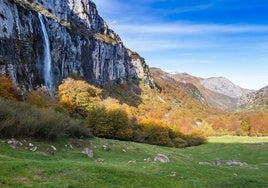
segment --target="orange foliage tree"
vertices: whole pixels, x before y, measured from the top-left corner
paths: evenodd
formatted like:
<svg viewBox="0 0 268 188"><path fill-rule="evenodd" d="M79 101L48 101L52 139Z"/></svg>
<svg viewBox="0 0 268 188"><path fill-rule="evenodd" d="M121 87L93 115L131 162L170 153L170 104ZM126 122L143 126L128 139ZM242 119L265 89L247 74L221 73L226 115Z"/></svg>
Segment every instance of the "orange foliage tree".
<svg viewBox="0 0 268 188"><path fill-rule="evenodd" d="M11 79L1 74L0 75L0 97L2 97L6 99L14 99L18 97L18 92L13 85Z"/></svg>

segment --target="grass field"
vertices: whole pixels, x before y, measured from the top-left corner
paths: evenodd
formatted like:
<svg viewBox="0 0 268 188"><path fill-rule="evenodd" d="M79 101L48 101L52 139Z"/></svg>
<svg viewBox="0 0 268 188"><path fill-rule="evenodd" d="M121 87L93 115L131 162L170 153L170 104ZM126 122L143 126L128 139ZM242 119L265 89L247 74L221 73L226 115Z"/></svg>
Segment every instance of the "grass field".
<svg viewBox="0 0 268 188"><path fill-rule="evenodd" d="M53 156L47 153L51 143L47 143L35 141L31 141L34 145L38 145L39 149L35 152L23 148L30 142L20 140L25 146L13 149L5 142L8 140L0 140L0 187L110 187L173 187L209 187L213 188L226 187L239 187L243 188L250 187L268 187L268 137L259 138L237 137L212 137L206 144L196 147L181 149L170 148L137 143L101 139L97 138L91 141L71 140L61 141L53 144L57 149L56 154ZM146 162L144 159L150 157L153 159L156 153L161 153L167 155L171 162L165 163ZM241 162L245 162L249 165L241 166L228 166L223 163L229 160L236 160ZM94 158L88 158L81 153L82 149L86 147L93 149L94 153ZM207 162L212 163L216 161L222 161L222 165L200 165L199 162ZM101 147L105 144L110 145L111 151L104 151ZM104 163L98 163L94 161L98 158L104 159ZM72 144L73 148L68 150L64 144ZM136 160L136 163L127 163L131 160Z"/></svg>

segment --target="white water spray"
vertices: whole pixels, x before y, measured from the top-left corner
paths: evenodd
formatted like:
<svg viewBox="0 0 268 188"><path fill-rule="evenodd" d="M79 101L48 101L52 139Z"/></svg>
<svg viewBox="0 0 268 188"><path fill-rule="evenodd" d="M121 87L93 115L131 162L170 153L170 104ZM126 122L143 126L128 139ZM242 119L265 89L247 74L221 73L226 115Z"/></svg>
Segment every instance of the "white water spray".
<svg viewBox="0 0 268 188"><path fill-rule="evenodd" d="M50 45L49 40L46 28L44 22L44 20L42 14L38 13L38 17L40 21L42 30L43 37L44 57L44 75L45 87L46 85L49 89L53 89L53 82L51 66L51 62Z"/></svg>

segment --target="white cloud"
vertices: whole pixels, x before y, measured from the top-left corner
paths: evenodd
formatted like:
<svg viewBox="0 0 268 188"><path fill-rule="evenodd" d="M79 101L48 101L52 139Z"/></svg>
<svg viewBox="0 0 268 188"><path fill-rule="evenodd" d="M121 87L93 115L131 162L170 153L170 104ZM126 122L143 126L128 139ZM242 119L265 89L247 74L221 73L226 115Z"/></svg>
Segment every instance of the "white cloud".
<svg viewBox="0 0 268 188"><path fill-rule="evenodd" d="M134 25L132 24L126 25L128 24L112 24L111 22L111 27L115 28L117 31L121 32L125 32L141 34L151 34L155 33L172 34L185 34L185 35L189 34L193 35L194 34L202 34L210 32L211 33L243 33L264 32L268 32L268 25L260 25L262 26L254 25L230 25L202 24L193 24L181 23L159 24L146 24L142 25L138 24Z"/></svg>

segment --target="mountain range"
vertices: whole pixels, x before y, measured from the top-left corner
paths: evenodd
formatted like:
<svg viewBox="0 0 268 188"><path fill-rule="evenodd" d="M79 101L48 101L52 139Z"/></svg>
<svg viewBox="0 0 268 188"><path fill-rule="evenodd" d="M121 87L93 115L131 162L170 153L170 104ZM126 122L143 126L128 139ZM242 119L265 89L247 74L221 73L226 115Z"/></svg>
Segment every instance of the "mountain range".
<svg viewBox="0 0 268 188"><path fill-rule="evenodd" d="M218 77L204 78L196 77L186 73L166 72L160 69L156 68L150 68L150 71L154 80L161 80L169 83L173 82L173 85L180 85L179 87L186 91L189 95L196 99L198 99L201 103L205 103L212 107L218 108L223 110L236 111L251 111L258 110L267 111L267 104L268 86L257 91L242 88L236 85L226 78L222 77ZM191 89L189 89L191 85Z"/></svg>
<svg viewBox="0 0 268 188"><path fill-rule="evenodd" d="M132 51L125 46L119 36L112 30L108 26L98 13L96 6L91 0L71 1L73 0L64 1L58 0L50 1L34 0L36 1L13 0L0 0L0 73L9 76L12 80L14 84L24 92L32 91L37 87L41 85L46 85L55 89L61 84L63 79L75 75L92 84L102 87L112 84L124 84L130 79L137 80L152 88L157 87L158 84L162 85L158 88L160 92L165 84L169 88L185 94L202 105L206 105L223 110L236 111L250 111L258 110L267 111L267 87L258 91L254 91L242 88L234 84L224 77L204 78L195 77L186 73L168 73L156 68L149 68L144 59L137 53ZM51 80L49 86L47 83L48 75ZM49 66L46 62L50 62Z"/></svg>

